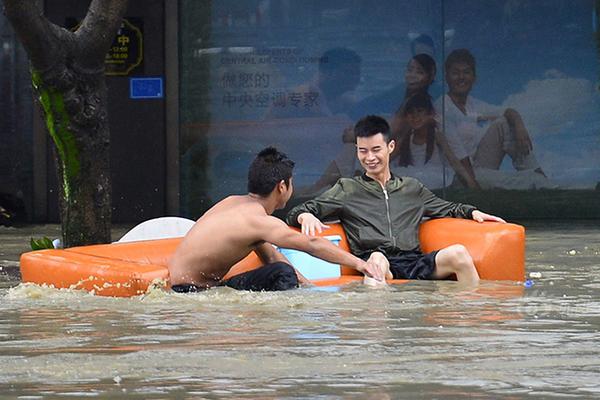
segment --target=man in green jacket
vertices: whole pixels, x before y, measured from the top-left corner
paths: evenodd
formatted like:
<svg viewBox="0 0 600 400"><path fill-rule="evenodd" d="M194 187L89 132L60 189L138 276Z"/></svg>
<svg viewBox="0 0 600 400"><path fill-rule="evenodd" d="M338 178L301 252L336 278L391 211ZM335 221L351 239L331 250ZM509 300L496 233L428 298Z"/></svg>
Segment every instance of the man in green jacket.
<svg viewBox="0 0 600 400"><path fill-rule="evenodd" d="M505 222L500 218L482 212L470 205L448 202L437 197L417 180L409 177L397 177L391 174L389 165L390 155L395 149L395 141L390 139L390 128L385 119L373 115L362 118L355 126L357 156L365 172L362 176L351 178L340 178L333 187L314 199L293 208L287 215L287 223L293 226L301 226L303 233L313 235L328 227L320 221L327 219L339 219L347 236L352 253L376 265L385 274L387 279L443 279L455 273L459 282L474 284L480 280L470 255L463 245L454 245L426 254L421 253L418 238L418 229L423 217L454 217L472 219L478 222L488 221Z"/></svg>

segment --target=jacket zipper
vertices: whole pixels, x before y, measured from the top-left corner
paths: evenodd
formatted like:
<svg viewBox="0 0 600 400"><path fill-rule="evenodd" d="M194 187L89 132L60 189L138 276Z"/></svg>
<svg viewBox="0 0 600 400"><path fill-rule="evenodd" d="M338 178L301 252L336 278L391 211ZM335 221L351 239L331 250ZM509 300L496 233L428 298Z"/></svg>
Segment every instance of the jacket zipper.
<svg viewBox="0 0 600 400"><path fill-rule="evenodd" d="M384 199L385 197L386 211L387 216L389 231L389 235L393 242L393 245L396 246L396 240L394 236L393 235L392 228L392 224L390 214L389 202L389 198L387 190L383 187Z"/></svg>

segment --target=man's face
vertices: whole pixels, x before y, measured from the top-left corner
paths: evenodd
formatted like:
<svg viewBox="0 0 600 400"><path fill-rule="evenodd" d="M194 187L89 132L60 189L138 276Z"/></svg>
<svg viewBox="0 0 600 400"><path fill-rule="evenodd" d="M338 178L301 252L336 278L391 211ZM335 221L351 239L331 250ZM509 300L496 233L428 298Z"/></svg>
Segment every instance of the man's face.
<svg viewBox="0 0 600 400"><path fill-rule="evenodd" d="M451 94L466 95L470 92L476 79L474 69L466 63L458 62L451 65L446 72L446 80Z"/></svg>
<svg viewBox="0 0 600 400"><path fill-rule="evenodd" d="M392 140L388 143L386 143L384 135L380 133L367 137L357 137L356 141L357 149L357 156L360 163L367 173L369 175L378 175L389 169L389 165L390 155L394 149L395 145L394 141Z"/></svg>

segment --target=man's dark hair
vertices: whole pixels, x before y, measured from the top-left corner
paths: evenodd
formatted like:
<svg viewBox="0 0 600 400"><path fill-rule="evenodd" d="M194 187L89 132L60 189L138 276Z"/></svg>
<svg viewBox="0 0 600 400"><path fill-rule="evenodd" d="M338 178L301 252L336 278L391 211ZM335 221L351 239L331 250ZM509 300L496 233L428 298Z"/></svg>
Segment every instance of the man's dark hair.
<svg viewBox="0 0 600 400"><path fill-rule="evenodd" d="M472 68L474 74L476 74L476 65L475 58L469 50L463 48L461 49L457 49L452 51L447 57L445 63L445 70L448 71L453 64L460 63L464 63L468 65Z"/></svg>
<svg viewBox="0 0 600 400"><path fill-rule="evenodd" d="M386 143L390 143L390 128L388 122L383 118L379 116L373 115L368 115L359 120L355 125L354 130L355 136L355 140L359 137L368 137L373 136L380 133L383 134Z"/></svg>
<svg viewBox="0 0 600 400"><path fill-rule="evenodd" d="M287 155L279 151L273 147L268 147L258 153L258 154L251 164L248 173L248 192L262 196L268 196L273 190L279 182L284 181L287 186L289 183L295 163L287 157Z"/></svg>
<svg viewBox="0 0 600 400"><path fill-rule="evenodd" d="M320 71L325 72L329 72L334 71L339 69L345 65L350 64L360 64L362 60L360 56L355 52L349 49L342 47L338 47L330 49L323 53L319 60L318 66Z"/></svg>

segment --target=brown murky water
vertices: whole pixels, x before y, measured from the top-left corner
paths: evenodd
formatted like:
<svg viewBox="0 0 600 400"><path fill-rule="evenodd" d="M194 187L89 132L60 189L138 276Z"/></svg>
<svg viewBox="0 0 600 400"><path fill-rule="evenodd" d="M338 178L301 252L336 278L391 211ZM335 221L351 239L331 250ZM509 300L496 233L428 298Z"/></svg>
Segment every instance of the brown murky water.
<svg viewBox="0 0 600 400"><path fill-rule="evenodd" d="M96 297L83 293L42 288L8 280L0 281L0 394L11 397L52 399L61 397L138 398L342 398L458 398L468 396L496 398L600 397L600 234L596 223L562 224L541 223L528 225L527 272L542 273L529 288L520 283L487 282L472 290L462 289L453 282L415 282L379 290L356 286L326 290L303 289L284 293L250 293L221 288L200 294L184 295L156 291L138 298L120 299Z"/></svg>

